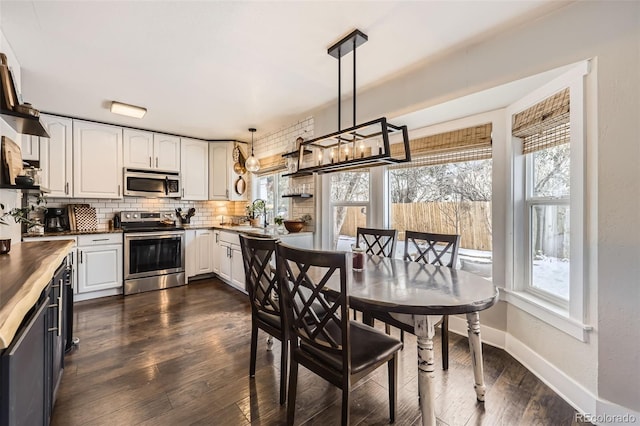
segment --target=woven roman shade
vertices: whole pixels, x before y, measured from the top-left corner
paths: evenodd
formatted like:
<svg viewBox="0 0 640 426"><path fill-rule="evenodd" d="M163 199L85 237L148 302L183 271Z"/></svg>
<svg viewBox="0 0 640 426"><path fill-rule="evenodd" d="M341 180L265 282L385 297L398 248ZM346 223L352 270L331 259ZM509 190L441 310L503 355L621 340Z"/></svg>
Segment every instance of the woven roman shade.
<svg viewBox="0 0 640 426"><path fill-rule="evenodd" d="M412 162L391 167L393 169L423 165L431 165L487 159L492 158L491 135L492 127L491 123L481 125L411 140L410 146ZM396 145L390 145L392 156L403 155L402 146Z"/></svg>
<svg viewBox="0 0 640 426"><path fill-rule="evenodd" d="M523 138L523 154L531 153L539 150L556 146L570 142L570 93L569 88L567 88L513 116L512 131L513 136Z"/></svg>
<svg viewBox="0 0 640 426"><path fill-rule="evenodd" d="M259 159L260 163L260 170L255 174L262 175L282 171L286 169L286 161L281 154L264 157Z"/></svg>

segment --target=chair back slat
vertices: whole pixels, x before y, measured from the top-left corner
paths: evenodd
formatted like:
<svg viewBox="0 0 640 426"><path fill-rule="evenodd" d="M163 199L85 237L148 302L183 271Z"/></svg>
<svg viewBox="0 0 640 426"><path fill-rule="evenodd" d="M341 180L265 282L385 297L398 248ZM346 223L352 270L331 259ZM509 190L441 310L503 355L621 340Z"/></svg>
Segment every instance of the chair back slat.
<svg viewBox="0 0 640 426"><path fill-rule="evenodd" d="M393 257L394 255L397 238L397 230L393 229L383 229L367 228L357 227L356 246L364 249L366 253L386 257Z"/></svg>
<svg viewBox="0 0 640 426"><path fill-rule="evenodd" d="M404 260L412 261L456 268L457 263L460 235L452 234L440 234L411 231L405 231L405 237Z"/></svg>
<svg viewBox="0 0 640 426"><path fill-rule="evenodd" d="M326 252L294 248L278 242L277 247L277 266L279 283L284 299L284 308L291 333L306 344L318 349L343 357L343 360L349 360L348 329L348 280L351 276L346 274L348 258L345 252ZM326 298L324 294L328 281L338 279L340 283L340 294L336 297ZM294 338L292 345L297 345Z"/></svg>
<svg viewBox="0 0 640 426"><path fill-rule="evenodd" d="M245 274L245 281L252 309L273 315L280 316L281 310L281 303L279 295L277 275L271 264L276 248L276 239L271 239L257 238L240 235L240 242Z"/></svg>

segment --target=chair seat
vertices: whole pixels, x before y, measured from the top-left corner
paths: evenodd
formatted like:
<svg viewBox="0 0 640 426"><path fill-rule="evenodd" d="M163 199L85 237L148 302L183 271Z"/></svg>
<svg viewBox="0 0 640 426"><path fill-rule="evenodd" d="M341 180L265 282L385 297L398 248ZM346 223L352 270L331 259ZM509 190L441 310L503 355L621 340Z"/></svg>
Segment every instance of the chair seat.
<svg viewBox="0 0 640 426"><path fill-rule="evenodd" d="M349 336L351 348L351 373L357 373L377 364L382 360L389 357L402 348L403 344L397 339L387 335L371 327L355 321L350 321L350 325ZM338 371L342 371L342 359L341 355L334 355L317 349L301 340L300 349L323 361L330 367ZM336 327L329 327L328 333L335 337L340 335L340 330Z"/></svg>
<svg viewBox="0 0 640 426"><path fill-rule="evenodd" d="M259 319L259 320L272 326L277 329L281 329L281 320L280 316L267 313L268 312L261 311L257 311L256 314Z"/></svg>

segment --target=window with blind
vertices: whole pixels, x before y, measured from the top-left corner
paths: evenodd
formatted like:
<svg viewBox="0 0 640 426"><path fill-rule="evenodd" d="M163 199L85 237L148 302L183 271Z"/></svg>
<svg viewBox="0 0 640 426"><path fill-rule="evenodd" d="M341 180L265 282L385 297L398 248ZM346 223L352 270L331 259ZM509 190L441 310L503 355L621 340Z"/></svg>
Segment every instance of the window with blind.
<svg viewBox="0 0 640 426"><path fill-rule="evenodd" d="M491 123L410 140L410 148L413 161L388 168L390 227L399 230L399 239L396 249L396 256L401 258L404 251L404 236L406 230L446 234L459 234L461 238L458 266L487 277L492 276L492 242L491 219L492 168Z"/></svg>
<svg viewBox="0 0 640 426"><path fill-rule="evenodd" d="M525 157L524 178L524 201L525 251L525 290L563 307L568 307L570 296L570 275L571 257L570 250L571 232L570 215L571 151L570 90L567 88L512 116L512 135L522 139L522 153Z"/></svg>

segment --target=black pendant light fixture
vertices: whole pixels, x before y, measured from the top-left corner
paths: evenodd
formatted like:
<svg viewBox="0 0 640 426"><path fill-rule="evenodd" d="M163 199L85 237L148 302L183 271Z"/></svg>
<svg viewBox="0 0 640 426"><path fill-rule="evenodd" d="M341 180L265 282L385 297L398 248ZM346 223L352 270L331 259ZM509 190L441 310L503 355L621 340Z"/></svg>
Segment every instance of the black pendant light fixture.
<svg viewBox="0 0 640 426"><path fill-rule="evenodd" d="M246 170L252 173L259 171L260 167L260 163L258 159L254 155L254 134L257 130L254 128L247 129L251 132L251 156L245 160L245 166Z"/></svg>
<svg viewBox="0 0 640 426"><path fill-rule="evenodd" d="M309 175L315 173L327 173L358 168L400 163L411 161L409 145L408 131L406 126L397 126L390 123L383 117L357 125L356 120L356 48L369 40L367 35L356 29L328 49L328 54L338 60L338 130L333 133L303 142L300 146L297 172L290 174L296 176ZM341 57L353 51L353 126L342 131L341 127ZM391 142L394 148L392 153ZM310 152L315 154L309 157Z"/></svg>

